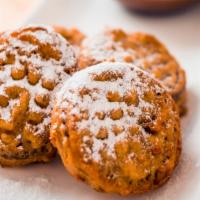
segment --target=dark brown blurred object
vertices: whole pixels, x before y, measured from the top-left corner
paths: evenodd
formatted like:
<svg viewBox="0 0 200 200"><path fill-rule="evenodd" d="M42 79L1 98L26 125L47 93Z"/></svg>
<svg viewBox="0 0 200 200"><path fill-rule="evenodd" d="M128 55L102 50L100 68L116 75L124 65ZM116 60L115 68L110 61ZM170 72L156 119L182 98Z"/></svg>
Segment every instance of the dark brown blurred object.
<svg viewBox="0 0 200 200"><path fill-rule="evenodd" d="M197 3L198 0L120 0L125 7L131 10L133 10L144 13L151 14L165 14L177 11L177 10L181 10L191 6L192 4Z"/></svg>

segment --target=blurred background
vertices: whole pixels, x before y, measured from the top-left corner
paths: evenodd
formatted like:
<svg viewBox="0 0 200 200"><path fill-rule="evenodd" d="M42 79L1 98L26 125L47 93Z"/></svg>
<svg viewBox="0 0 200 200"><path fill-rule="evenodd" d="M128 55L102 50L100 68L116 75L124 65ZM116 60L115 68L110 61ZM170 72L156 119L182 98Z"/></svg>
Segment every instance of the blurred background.
<svg viewBox="0 0 200 200"><path fill-rule="evenodd" d="M142 15L153 15L159 17L157 16L166 15L177 14L177 13L181 14L180 11L184 11L189 10L192 6L198 3L200 3L200 0L114 0L118 3L122 5L126 10L130 12L135 13ZM52 0L0 0L0 30L4 29L13 28L19 26L24 23L27 19L33 15L44 2L52 2ZM80 4L89 2L87 1L89 0L79 0ZM58 2L59 5L59 0L58 1L54 0L54 2ZM68 0L66 0L66 4L64 5L67 5ZM107 0L109 6L109 1L111 1L112 0Z"/></svg>
<svg viewBox="0 0 200 200"><path fill-rule="evenodd" d="M40 5L43 3L43 0L0 0L0 30L13 28L18 26L22 24L24 20L34 12L38 7Z"/></svg>

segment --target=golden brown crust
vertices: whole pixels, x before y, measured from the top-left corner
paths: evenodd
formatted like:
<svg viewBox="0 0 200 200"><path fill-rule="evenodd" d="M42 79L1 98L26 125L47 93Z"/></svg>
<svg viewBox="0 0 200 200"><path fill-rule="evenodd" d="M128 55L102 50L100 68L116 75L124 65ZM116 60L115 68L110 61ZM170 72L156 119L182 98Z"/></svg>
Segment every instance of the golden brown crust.
<svg viewBox="0 0 200 200"><path fill-rule="evenodd" d="M82 42L85 37L85 35L76 28L72 28L68 29L63 26L54 25L53 27L55 31L59 33L69 42L70 42L70 44L78 46L80 46Z"/></svg>
<svg viewBox="0 0 200 200"><path fill-rule="evenodd" d="M154 36L144 33L133 33L129 34L120 29L111 29L104 32L98 35L93 38L86 39L83 43L79 61L79 67L80 69L99 63L103 61L123 61L134 64L149 72L163 84L169 91L179 106L180 112L182 113L181 109L185 106L185 102L181 100L181 95L185 93L186 78L184 70L180 66L172 55L168 51L164 45L157 40ZM181 101L184 104L180 104Z"/></svg>
<svg viewBox="0 0 200 200"><path fill-rule="evenodd" d="M96 66L80 71L67 81L58 96L57 101L52 114L51 135L51 141L58 151L67 170L75 177L88 183L95 189L99 191L117 193L123 195L144 193L159 187L168 180L177 164L181 153L181 141L180 120L178 114L177 108L173 100L166 90L155 80L148 76L148 74L131 65L123 63L103 63Z"/></svg>
<svg viewBox="0 0 200 200"><path fill-rule="evenodd" d="M7 156L8 155L8 151L4 151L5 155L1 155L0 158L0 162L2 167L11 167L27 165L31 163L46 163L52 161L53 158L55 157L56 151L54 148L53 150L50 144L47 144L43 149L41 152L36 152L32 153L28 152L16 152L16 149L11 150L11 154L13 154L14 151L17 154L14 156L12 155L12 158ZM21 156L16 156L18 154Z"/></svg>
<svg viewBox="0 0 200 200"><path fill-rule="evenodd" d="M181 117L187 114L187 104L186 106L187 100L187 92L186 91L182 91L184 92L180 93L179 97L176 101L177 106L179 111L179 113Z"/></svg>
<svg viewBox="0 0 200 200"><path fill-rule="evenodd" d="M5 32L0 37L0 164L4 166L10 166L23 165L35 162L46 162L50 161L55 153L55 150L50 143L49 138L50 114L54 98L54 94L60 85L61 81L69 77L76 69L76 64L77 60L72 46L68 43L58 34L48 27L28 26L12 32Z"/></svg>

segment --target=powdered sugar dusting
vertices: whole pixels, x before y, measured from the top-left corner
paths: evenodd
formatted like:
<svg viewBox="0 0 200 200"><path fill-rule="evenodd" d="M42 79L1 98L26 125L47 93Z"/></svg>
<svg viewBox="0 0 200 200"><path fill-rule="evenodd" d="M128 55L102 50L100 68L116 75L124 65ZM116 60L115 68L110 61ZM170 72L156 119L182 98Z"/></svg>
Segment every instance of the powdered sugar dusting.
<svg viewBox="0 0 200 200"><path fill-rule="evenodd" d="M0 193L4 196L0 196L5 200L10 200L23 198L24 199L34 200L50 199L54 199L52 198L51 197L51 193L50 193L52 185L51 182L48 177L42 176L40 177L24 177L16 179L8 178L1 177L0 189Z"/></svg>
<svg viewBox="0 0 200 200"><path fill-rule="evenodd" d="M10 100L9 105L10 106L5 107L0 109L0 117L4 120L9 121L11 116L11 111L14 105L15 106L19 105L19 100L17 99L13 99L15 100Z"/></svg>
<svg viewBox="0 0 200 200"><path fill-rule="evenodd" d="M67 81L59 93L57 100L57 104L63 111L63 115L65 110L70 107L69 115L72 116L74 115L81 116L83 111L88 112L88 117L77 122L76 124L79 131L86 129L90 131L90 135L84 136L82 147L86 152L85 160L92 159L98 162L101 158L100 151L105 147L109 156L115 157L115 144L121 141L127 140L127 133L131 126L135 126L142 133L144 140L148 135L143 128L137 123L143 113L149 110L156 110L155 105L148 102L143 99L144 93L148 91L163 92L164 90L158 83L156 87L148 85L148 81L142 80L145 72L141 71L140 69L128 64L122 63L109 63L105 62L84 70L73 75L74 76ZM127 105L125 101L113 102L108 101L106 94L109 92L117 92L122 98L128 93L133 90L136 92L138 99L138 105ZM94 76L102 75L104 73L110 73L114 75L120 73L120 77L115 80L99 81L94 80ZM118 119L113 119L109 114L114 110L122 110L123 116ZM97 136L99 132L103 127L108 131L108 136L101 141ZM116 125L124 130L121 133L116 135L112 129ZM80 93L81 89L86 89L91 92L81 97ZM86 144L92 137L93 144L91 149L88 148ZM97 117L97 113L105 113L105 118L102 120ZM134 140L138 140L137 136L135 136ZM74 105L72 108L69 106Z"/></svg>
<svg viewBox="0 0 200 200"><path fill-rule="evenodd" d="M60 83L64 81L70 77L68 70L75 68L76 60L76 56L73 47L61 36L55 32L53 30L51 27L41 27L27 26L12 32L6 32L1 35L1 39L6 41L0 42L0 62L3 64L0 64L0 96L8 97L6 93L6 88L16 87L22 88L29 92L30 96L29 105L29 110L38 113L45 113L45 118L42 123L37 125L38 127L38 132L42 132L45 125L49 125L50 120L49 117L52 106L55 91L60 87ZM34 75L38 75L40 77L39 81L35 84L30 84L27 74L22 79L18 80L14 80L12 76L11 77L12 70L23 70L30 72ZM59 53L59 59L54 58L53 56L49 55L48 59L42 57L39 53L39 46L43 46L47 45L51 47L53 51ZM9 122L11 119L10 113L13 106L17 100L9 100L9 105L5 108L0 108L0 118ZM35 101L35 97L39 95L40 96L49 96L50 100L46 108L39 106ZM46 81L55 82L55 87L50 90L42 86L42 81ZM9 55L13 55L11 56L14 57L14 62L8 64L7 60ZM32 37L34 41L38 42L36 44L27 40L28 37ZM24 40L21 38L25 38Z"/></svg>
<svg viewBox="0 0 200 200"><path fill-rule="evenodd" d="M116 41L112 32L112 29L105 29L105 30L91 37L86 38L83 42L82 45L81 55L85 58L93 61L92 64L97 63L99 63L105 61L126 62L131 63L143 69L145 69L145 71L149 71L152 77L160 79L158 78L159 74L157 73L156 72L162 69L166 64L164 61L158 63L159 60L160 62L161 57L160 52L155 50L153 51L141 43L140 48L140 50L135 49L130 47L124 47L123 40ZM169 82L173 82L172 77L173 76L168 76L164 79L168 86ZM147 66L146 68L147 64L148 62L148 68Z"/></svg>
<svg viewBox="0 0 200 200"><path fill-rule="evenodd" d="M105 61L109 58L112 59L112 57L116 61L120 62L124 61L124 57L128 56L130 55L129 51L124 51L124 50L119 43L115 42L112 41L107 35L99 34L90 38L86 38L83 42L82 47L83 45L82 55L88 57L90 57L98 62Z"/></svg>
<svg viewBox="0 0 200 200"><path fill-rule="evenodd" d="M129 56L130 54L129 50L125 51L124 50L121 45L122 44L113 41L109 36L110 35L103 34L99 33L101 34L94 35L93 37L87 38L84 40L82 45L83 47L81 54L86 57L91 57L89 58L96 60L94 61L100 62L108 60L108 58L112 60L113 59L116 61L120 62L124 61L124 57Z"/></svg>

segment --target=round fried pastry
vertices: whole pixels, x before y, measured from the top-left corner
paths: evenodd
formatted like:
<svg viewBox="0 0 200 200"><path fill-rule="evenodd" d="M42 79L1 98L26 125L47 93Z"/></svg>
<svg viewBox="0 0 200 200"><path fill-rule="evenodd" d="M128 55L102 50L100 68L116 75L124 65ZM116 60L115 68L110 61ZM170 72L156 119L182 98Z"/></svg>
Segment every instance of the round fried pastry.
<svg viewBox="0 0 200 200"><path fill-rule="evenodd" d="M10 166L23 165L35 162L46 162L51 160L55 154L55 150L49 140L50 113L52 109L55 91L59 88L62 82L71 76L76 70L76 65L77 59L75 55L73 47L62 37L49 27L33 26L27 26L11 32L4 32L0 37L0 164L4 166Z"/></svg>
<svg viewBox="0 0 200 200"><path fill-rule="evenodd" d="M181 150L181 143L180 120L176 105L171 96L157 80L155 80L145 72L130 64L124 63L113 63L105 62L78 72L71 77L64 85L58 95L54 109L52 113L50 137L52 142L57 149L67 170L75 177L86 182L98 191L117 193L123 195L143 193L157 188L166 182L171 175L178 162Z"/></svg>

